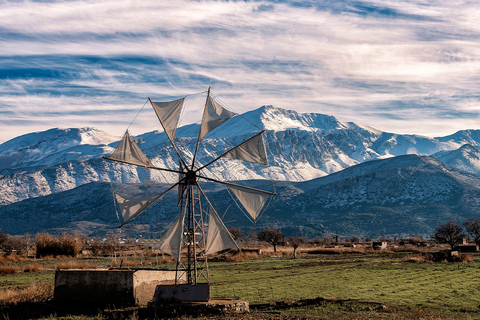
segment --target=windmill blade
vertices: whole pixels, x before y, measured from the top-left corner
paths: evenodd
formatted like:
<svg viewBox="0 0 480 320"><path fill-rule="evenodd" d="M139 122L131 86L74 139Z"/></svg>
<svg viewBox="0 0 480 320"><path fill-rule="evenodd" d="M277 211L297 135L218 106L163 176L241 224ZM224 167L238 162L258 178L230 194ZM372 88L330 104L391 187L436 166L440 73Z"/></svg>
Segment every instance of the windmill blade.
<svg viewBox="0 0 480 320"><path fill-rule="evenodd" d="M120 208L123 222L120 227L120 228L135 218L139 215L155 202L160 199L168 192L178 185L177 182L164 192L159 194L127 195L123 195L114 191L115 198Z"/></svg>
<svg viewBox="0 0 480 320"><path fill-rule="evenodd" d="M256 192L242 186L237 186L229 185L228 187L236 197L254 221L256 221L262 211L270 196L263 193Z"/></svg>
<svg viewBox="0 0 480 320"><path fill-rule="evenodd" d="M166 134L170 141L172 146L180 160L186 168L185 162L181 156L174 142L177 127L180 116L184 104L185 96L183 98L171 101L163 102L155 102L148 98Z"/></svg>
<svg viewBox="0 0 480 320"><path fill-rule="evenodd" d="M185 214L186 206L185 206L175 221L166 233L161 237L160 241L161 245L157 248L169 254L177 259L177 261L180 261L182 248L182 240L183 238Z"/></svg>
<svg viewBox="0 0 480 320"><path fill-rule="evenodd" d="M147 168L162 171L170 172L172 173L176 173L180 174L181 172L177 170L170 169L157 167L152 165L151 165ZM137 165L137 164L130 162L120 160L116 159L112 159L111 157L103 157L103 159L104 159L117 162L122 163L133 165Z"/></svg>
<svg viewBox="0 0 480 320"><path fill-rule="evenodd" d="M131 137L127 130L116 148L110 156L111 157L105 157L105 159L139 166L148 167L152 166L151 162L145 154L141 150L136 143Z"/></svg>
<svg viewBox="0 0 480 320"><path fill-rule="evenodd" d="M267 155L266 154L265 147L262 134L265 131L261 131L261 132L225 153L221 157L234 159L261 164L268 165Z"/></svg>
<svg viewBox="0 0 480 320"><path fill-rule="evenodd" d="M149 100L160 122L172 144L175 138L176 131L178 124L180 116L184 103L185 97L177 100L162 102L153 102L149 97Z"/></svg>
<svg viewBox="0 0 480 320"><path fill-rule="evenodd" d="M205 104L204 111L200 128L199 133L197 140L193 159L191 167L192 171L194 167L200 141L210 132L237 114L226 109L219 104L210 94L210 87L209 87Z"/></svg>
<svg viewBox="0 0 480 320"><path fill-rule="evenodd" d="M209 94L207 100L203 115L202 121L199 133L198 140L202 139L210 132L237 114L226 109L222 106Z"/></svg>
<svg viewBox="0 0 480 320"><path fill-rule="evenodd" d="M276 193L274 193L267 191L255 188L239 185L229 182L222 181L210 178L204 176L198 175L199 178L210 181L222 184L230 187L231 186L235 188L235 187L247 190L252 192L256 192L261 193L267 195L276 195Z"/></svg>
<svg viewBox="0 0 480 320"><path fill-rule="evenodd" d="M234 249L241 250L237 244L208 199L202 189L198 185L198 188L203 196L206 200L209 206L208 221L208 228L206 238L205 250L205 254L211 254L220 251L228 249Z"/></svg>
<svg viewBox="0 0 480 320"><path fill-rule="evenodd" d="M232 148L218 157L196 170L197 172L224 157L234 159L268 165L268 162L262 135L264 131L260 132L247 140L236 146Z"/></svg>
<svg viewBox="0 0 480 320"><path fill-rule="evenodd" d="M226 185L239 201L247 212L252 218L255 222L259 216L269 197L276 194L274 193L258 189L239 185L228 182L225 182L209 178L203 176L199 176L200 178L211 181Z"/></svg>

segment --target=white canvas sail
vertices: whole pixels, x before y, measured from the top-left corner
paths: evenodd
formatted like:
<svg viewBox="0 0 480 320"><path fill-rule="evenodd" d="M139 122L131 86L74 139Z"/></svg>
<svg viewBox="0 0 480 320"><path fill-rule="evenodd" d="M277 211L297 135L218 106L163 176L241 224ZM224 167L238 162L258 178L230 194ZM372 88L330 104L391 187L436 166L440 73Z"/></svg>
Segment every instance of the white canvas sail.
<svg viewBox="0 0 480 320"><path fill-rule="evenodd" d="M207 255L220 251L228 249L233 249L235 248L239 250L239 248L237 244L214 209L210 206L209 212L207 236L206 237L205 251Z"/></svg>
<svg viewBox="0 0 480 320"><path fill-rule="evenodd" d="M114 192L115 198L120 210L122 218L122 225L127 223L136 217L140 214L149 206L161 197L164 194L151 194L129 195L122 195L118 193Z"/></svg>
<svg viewBox="0 0 480 320"><path fill-rule="evenodd" d="M267 158L264 144L261 132L260 133L236 147L226 153L222 155L222 157L241 160L250 162L263 164L268 166L268 162Z"/></svg>
<svg viewBox="0 0 480 320"><path fill-rule="evenodd" d="M181 98L176 100L164 102L154 102L150 100L153 107L158 118L171 142L174 142L177 127L180 116L184 102L185 98Z"/></svg>
<svg viewBox="0 0 480 320"><path fill-rule="evenodd" d="M181 257L184 224L185 212L183 209L181 213L177 218L168 231L164 234L160 240L160 244L159 249L166 253L174 257L179 261Z"/></svg>
<svg viewBox="0 0 480 320"><path fill-rule="evenodd" d="M223 123L229 119L236 115L236 114L222 107L213 97L209 96L206 104L203 116L200 130L198 140L200 140L210 132Z"/></svg>
<svg viewBox="0 0 480 320"><path fill-rule="evenodd" d="M240 186L235 186L229 185L228 188L234 193L236 197L255 222L260 214L268 199L270 195L269 194L261 193L244 188Z"/></svg>
<svg viewBox="0 0 480 320"><path fill-rule="evenodd" d="M114 160L127 163L146 167L151 166L151 162L147 157L140 149L136 143L131 137L127 130L119 144L111 155L108 159Z"/></svg>

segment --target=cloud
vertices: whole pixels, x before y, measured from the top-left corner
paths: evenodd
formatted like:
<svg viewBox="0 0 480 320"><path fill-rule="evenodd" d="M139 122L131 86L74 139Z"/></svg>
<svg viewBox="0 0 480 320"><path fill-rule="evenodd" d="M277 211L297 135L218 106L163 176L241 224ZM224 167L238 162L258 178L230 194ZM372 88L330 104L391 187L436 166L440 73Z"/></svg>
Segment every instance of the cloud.
<svg viewBox="0 0 480 320"><path fill-rule="evenodd" d="M44 2L1 2L0 7L0 111L7 127L0 129L0 142L31 130L47 129L60 122L64 126L97 126L114 134L120 134L126 128L116 129L133 118L148 96L160 99L176 98L212 86L215 93L236 112L243 112L267 104L300 111L332 114L344 121L352 121L371 126L381 130L429 135L445 135L469 125L474 127L479 118L480 27L478 23L480 5L475 3L456 4L443 0L431 3L381 0L358 1L248 2L123 0L87 1L76 0Z"/></svg>

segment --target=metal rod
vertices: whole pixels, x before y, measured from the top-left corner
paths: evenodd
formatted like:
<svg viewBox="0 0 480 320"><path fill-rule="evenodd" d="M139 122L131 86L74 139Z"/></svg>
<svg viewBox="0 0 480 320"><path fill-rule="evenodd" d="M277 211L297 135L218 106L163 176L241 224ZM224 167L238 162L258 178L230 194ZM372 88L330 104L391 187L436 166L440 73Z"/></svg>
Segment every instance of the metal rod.
<svg viewBox="0 0 480 320"><path fill-rule="evenodd" d="M183 172L175 170L163 168L161 168L153 166L143 166L146 168L162 171L177 173L183 173ZM116 162L123 163L136 166L143 167L139 165L138 164L130 163L129 162L115 159L114 159L107 157L102 157L103 159Z"/></svg>
<svg viewBox="0 0 480 320"><path fill-rule="evenodd" d="M221 181L203 176L198 175L199 178L214 182L215 182L229 186L236 188L241 188L246 189L250 191L257 192L269 195L276 195L276 193L274 193L250 187L239 185L232 183Z"/></svg>
<svg viewBox="0 0 480 320"><path fill-rule="evenodd" d="M207 98L205 103L203 116L199 131L199 134L197 138L196 146L193 159L192 161L191 170L193 170L194 169L195 161L198 150L198 148L200 140L200 136L203 122L205 118L205 115L207 111L208 102L210 97L210 85L208 88L207 94Z"/></svg>
<svg viewBox="0 0 480 320"><path fill-rule="evenodd" d="M231 151L240 146L248 142L253 139L259 135L260 135L266 130L262 130L260 133L256 134L250 138L246 140L234 147L225 152L221 155L195 171L197 172L213 163L218 160Z"/></svg>

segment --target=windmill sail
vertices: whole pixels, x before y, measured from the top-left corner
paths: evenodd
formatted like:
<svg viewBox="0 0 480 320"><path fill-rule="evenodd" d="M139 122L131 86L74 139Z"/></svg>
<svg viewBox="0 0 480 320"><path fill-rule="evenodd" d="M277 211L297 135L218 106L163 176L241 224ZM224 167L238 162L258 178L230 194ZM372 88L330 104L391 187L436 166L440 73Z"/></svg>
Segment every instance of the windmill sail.
<svg viewBox="0 0 480 320"><path fill-rule="evenodd" d="M229 119L236 115L236 114L222 107L213 97L209 96L205 107L200 130L198 140L200 140L210 132L223 123Z"/></svg>
<svg viewBox="0 0 480 320"><path fill-rule="evenodd" d="M164 128L165 132L172 143L174 142L177 127L180 116L184 102L185 98L181 98L176 100L164 102L156 102L150 101L160 122Z"/></svg>
<svg viewBox="0 0 480 320"><path fill-rule="evenodd" d="M161 244L160 243L159 249L166 253L167 253L174 257L179 261L181 256L182 244L184 226L185 210L182 210L181 214L177 218L168 231L164 234L160 240Z"/></svg>
<svg viewBox="0 0 480 320"><path fill-rule="evenodd" d="M131 137L127 130L120 142L114 151L108 159L135 165L147 167L152 165L150 160L147 157L140 149L136 143Z"/></svg>
<svg viewBox="0 0 480 320"><path fill-rule="evenodd" d="M245 209L255 222L257 220L270 195L268 194L261 193L236 185L237 186L229 185L228 187L235 195Z"/></svg>
<svg viewBox="0 0 480 320"><path fill-rule="evenodd" d="M238 246L232 236L227 229L214 209L210 205L209 211L208 226L205 249L206 254L211 254L220 251L228 249L236 249L240 250Z"/></svg>
<svg viewBox="0 0 480 320"><path fill-rule="evenodd" d="M130 221L136 217L143 212L146 208L152 204L157 200L162 197L164 193L160 194L154 194L126 195L122 195L114 191L115 198L117 202L121 212L122 220L122 226Z"/></svg>
<svg viewBox="0 0 480 320"><path fill-rule="evenodd" d="M240 160L268 165L268 161L262 136L263 131L255 136L222 155L222 157Z"/></svg>

